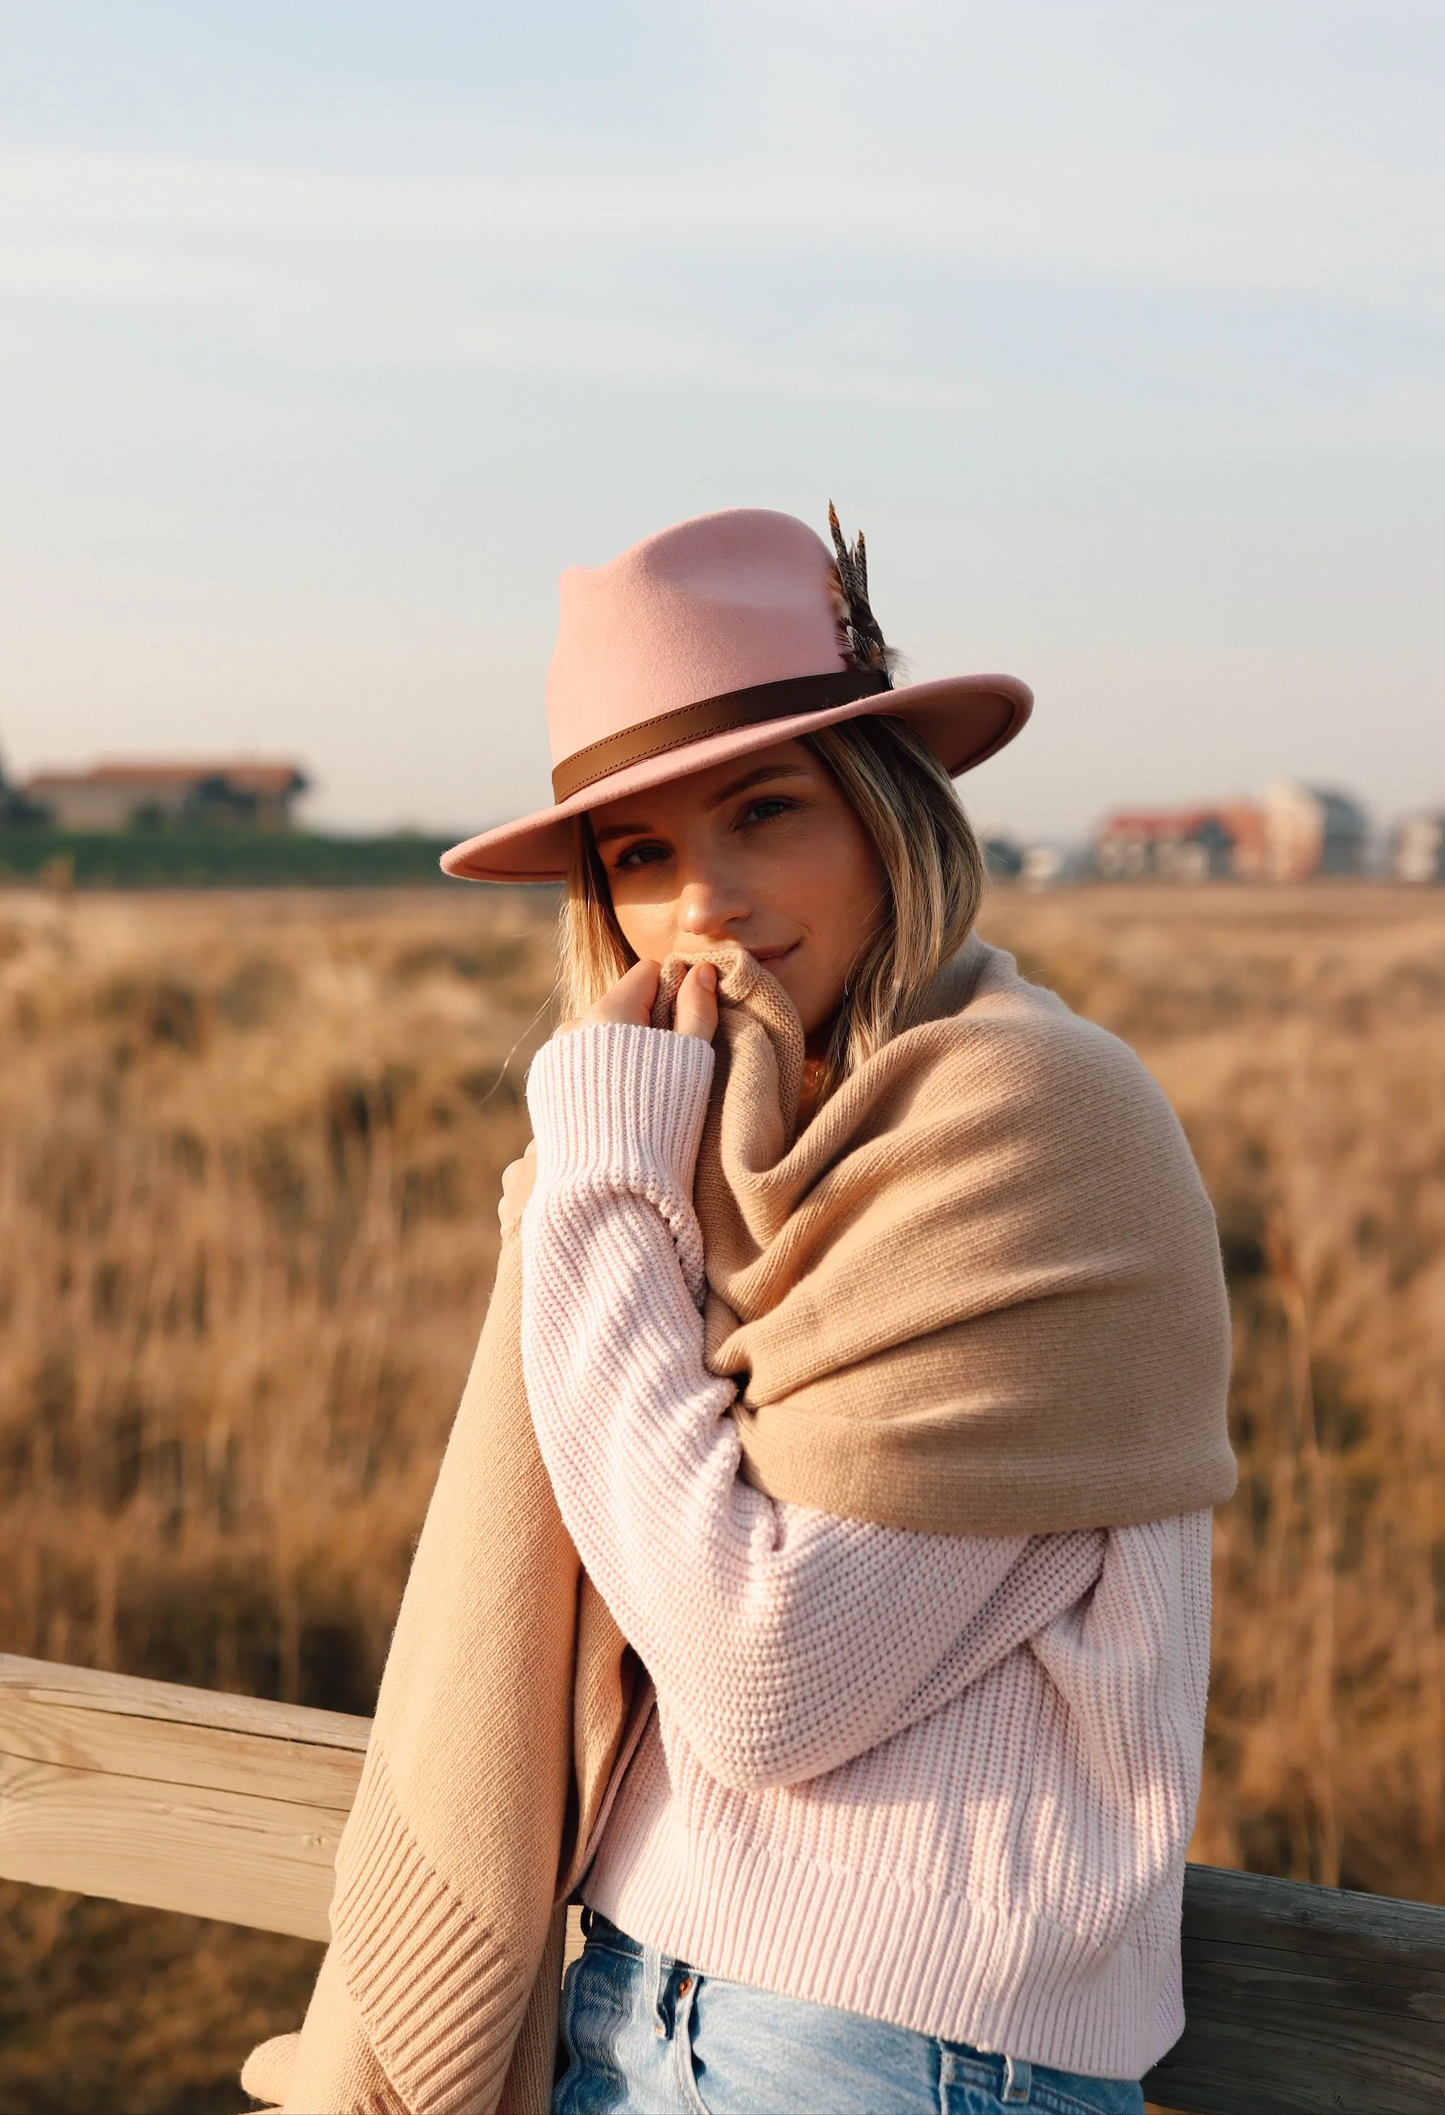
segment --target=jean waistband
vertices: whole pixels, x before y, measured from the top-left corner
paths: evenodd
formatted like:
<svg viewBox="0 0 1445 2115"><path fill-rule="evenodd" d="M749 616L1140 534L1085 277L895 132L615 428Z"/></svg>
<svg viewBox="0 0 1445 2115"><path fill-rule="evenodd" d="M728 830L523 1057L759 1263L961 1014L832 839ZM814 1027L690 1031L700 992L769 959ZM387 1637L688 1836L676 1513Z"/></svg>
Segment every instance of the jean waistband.
<svg viewBox="0 0 1445 2115"><path fill-rule="evenodd" d="M601 1913L585 1905L581 1911L581 1926L584 1936L606 1946L611 1950L638 1960L643 1958L644 1950L641 1944L622 1931Z"/></svg>
<svg viewBox="0 0 1445 2115"><path fill-rule="evenodd" d="M1006 2103L1028 2103L1032 2097L1034 2068L1030 2063L1012 2056L984 2052L966 2043L939 2040L936 2045L955 2061L980 2068L986 2075L986 2083ZM581 1911L581 1927L587 1940L629 1959L644 1963L648 1955L642 1944L625 1933L601 1913L584 1904ZM668 1957L653 1955L653 1962L665 1971L676 1964ZM899 2029L895 2032L912 2035L913 2030Z"/></svg>

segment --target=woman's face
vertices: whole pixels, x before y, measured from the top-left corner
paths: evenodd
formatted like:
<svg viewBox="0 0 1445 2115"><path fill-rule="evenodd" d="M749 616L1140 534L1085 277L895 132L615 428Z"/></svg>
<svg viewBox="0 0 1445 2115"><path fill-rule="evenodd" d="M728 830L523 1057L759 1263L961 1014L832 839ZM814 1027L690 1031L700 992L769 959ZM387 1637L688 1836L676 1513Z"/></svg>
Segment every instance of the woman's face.
<svg viewBox="0 0 1445 2115"><path fill-rule="evenodd" d="M788 991L810 1036L826 1026L842 1001L846 977L877 931L887 905L887 887L876 851L854 812L818 758L793 739L598 807L590 815L619 927L637 957L662 962L670 953L697 954L711 941L733 940L755 956Z"/></svg>

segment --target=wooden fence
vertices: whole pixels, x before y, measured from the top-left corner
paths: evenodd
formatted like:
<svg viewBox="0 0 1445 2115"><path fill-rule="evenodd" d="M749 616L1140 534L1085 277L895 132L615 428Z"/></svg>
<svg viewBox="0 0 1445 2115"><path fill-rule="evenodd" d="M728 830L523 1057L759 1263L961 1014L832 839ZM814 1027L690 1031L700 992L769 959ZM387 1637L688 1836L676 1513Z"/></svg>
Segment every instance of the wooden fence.
<svg viewBox="0 0 1445 2115"><path fill-rule="evenodd" d="M0 1876L317 1939L326 1938L335 1849L359 1776L371 1722L358 1718L0 1655ZM1193 1866L1186 1881L1183 1944L1188 2028L1144 2086L1152 2100L1190 2115L1418 2115L1445 2109L1445 1909Z"/></svg>

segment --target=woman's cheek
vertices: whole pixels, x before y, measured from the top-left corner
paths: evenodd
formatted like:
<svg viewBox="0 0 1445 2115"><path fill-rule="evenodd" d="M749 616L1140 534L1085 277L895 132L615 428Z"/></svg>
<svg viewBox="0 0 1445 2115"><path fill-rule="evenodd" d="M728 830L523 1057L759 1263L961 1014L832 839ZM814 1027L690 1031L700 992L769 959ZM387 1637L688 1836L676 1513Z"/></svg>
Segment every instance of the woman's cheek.
<svg viewBox="0 0 1445 2115"><path fill-rule="evenodd" d="M614 897L614 912L620 929L632 952L639 957L661 961L672 951L676 928L675 919L669 910L654 904L629 904Z"/></svg>

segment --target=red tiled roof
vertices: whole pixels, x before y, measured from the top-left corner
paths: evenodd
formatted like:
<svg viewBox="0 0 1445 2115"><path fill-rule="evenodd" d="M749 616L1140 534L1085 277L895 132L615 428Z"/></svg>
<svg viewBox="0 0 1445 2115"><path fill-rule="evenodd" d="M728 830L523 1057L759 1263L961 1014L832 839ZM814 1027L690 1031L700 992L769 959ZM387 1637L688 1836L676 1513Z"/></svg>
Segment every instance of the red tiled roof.
<svg viewBox="0 0 1445 2115"><path fill-rule="evenodd" d="M1165 833L1187 835L1217 813L1211 809L1195 810L1135 811L1118 811L1107 817L1101 827L1101 834L1124 834L1138 836L1157 836Z"/></svg>
<svg viewBox="0 0 1445 2115"><path fill-rule="evenodd" d="M286 792L304 784L304 772L292 763L159 762L104 763L82 770L52 770L38 773L27 782L27 791L80 784L155 785L190 785L220 778L239 790L265 795Z"/></svg>
<svg viewBox="0 0 1445 2115"><path fill-rule="evenodd" d="M1217 806L1156 811L1116 811L1105 818L1099 829L1098 836L1123 836L1151 839L1166 835L1187 838L1209 822L1218 822L1233 836L1237 837L1256 811L1244 805L1224 803Z"/></svg>

